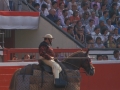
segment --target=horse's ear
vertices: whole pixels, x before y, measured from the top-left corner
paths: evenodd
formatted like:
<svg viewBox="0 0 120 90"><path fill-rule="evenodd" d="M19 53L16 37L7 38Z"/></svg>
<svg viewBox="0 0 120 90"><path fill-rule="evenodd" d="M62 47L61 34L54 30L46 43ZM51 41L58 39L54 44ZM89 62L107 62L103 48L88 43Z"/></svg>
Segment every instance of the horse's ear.
<svg viewBox="0 0 120 90"><path fill-rule="evenodd" d="M86 54L87 57L89 53L89 49L87 49Z"/></svg>

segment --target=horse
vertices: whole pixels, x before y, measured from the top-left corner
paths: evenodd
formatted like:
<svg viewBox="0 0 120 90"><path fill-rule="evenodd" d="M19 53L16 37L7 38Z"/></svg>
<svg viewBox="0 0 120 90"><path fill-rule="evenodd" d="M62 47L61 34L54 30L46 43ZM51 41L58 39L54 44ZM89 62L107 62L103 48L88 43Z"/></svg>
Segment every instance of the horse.
<svg viewBox="0 0 120 90"><path fill-rule="evenodd" d="M55 88L54 85L54 77L52 73L49 73L45 71L43 73L42 71L39 64L28 65L23 68L18 70L14 73L12 78L11 81L10 85L9 90L80 90L80 71L79 73L80 68L83 68L85 71L87 75L93 76L95 73L95 69L92 63L91 64L91 60L88 56L88 50L87 52L83 51L80 51L76 52L71 55L67 58L66 57L63 61L59 62L58 62L63 69L64 73L65 74L60 74L64 76L62 77L68 81L68 85L64 88Z"/></svg>

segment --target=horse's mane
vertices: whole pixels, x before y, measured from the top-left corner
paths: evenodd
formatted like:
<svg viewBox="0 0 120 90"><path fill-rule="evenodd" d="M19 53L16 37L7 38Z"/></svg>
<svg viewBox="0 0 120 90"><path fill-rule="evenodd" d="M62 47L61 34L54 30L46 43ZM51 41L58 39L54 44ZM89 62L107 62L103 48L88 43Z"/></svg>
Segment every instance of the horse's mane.
<svg viewBox="0 0 120 90"><path fill-rule="evenodd" d="M80 51L82 50L75 52L69 56L67 57L80 57L81 55L81 57L87 53L84 51Z"/></svg>

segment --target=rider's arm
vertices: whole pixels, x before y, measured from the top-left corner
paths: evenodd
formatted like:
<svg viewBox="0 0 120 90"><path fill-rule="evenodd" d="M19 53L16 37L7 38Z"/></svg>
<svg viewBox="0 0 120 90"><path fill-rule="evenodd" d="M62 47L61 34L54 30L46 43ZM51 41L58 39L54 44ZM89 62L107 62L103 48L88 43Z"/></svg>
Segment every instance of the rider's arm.
<svg viewBox="0 0 120 90"><path fill-rule="evenodd" d="M39 52L40 56L41 56L46 59L49 60L51 59L51 57L48 53L47 55L47 48L49 47L45 46L41 46L39 49Z"/></svg>

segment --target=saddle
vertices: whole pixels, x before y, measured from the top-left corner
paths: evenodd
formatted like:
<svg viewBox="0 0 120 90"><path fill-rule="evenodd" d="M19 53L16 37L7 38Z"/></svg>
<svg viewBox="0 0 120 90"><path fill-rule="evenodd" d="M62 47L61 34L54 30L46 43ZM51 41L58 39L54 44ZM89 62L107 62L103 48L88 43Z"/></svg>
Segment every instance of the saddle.
<svg viewBox="0 0 120 90"><path fill-rule="evenodd" d="M65 88L68 82L67 81L67 75L64 69L58 61L57 63L61 66L62 70L59 75L59 79L55 79L55 81L57 85L55 85L55 87L60 88ZM47 65L41 60L39 60L39 64L41 68L42 72L45 71L49 73L49 74L53 74L52 69L51 67ZM43 78L43 75L42 76Z"/></svg>

